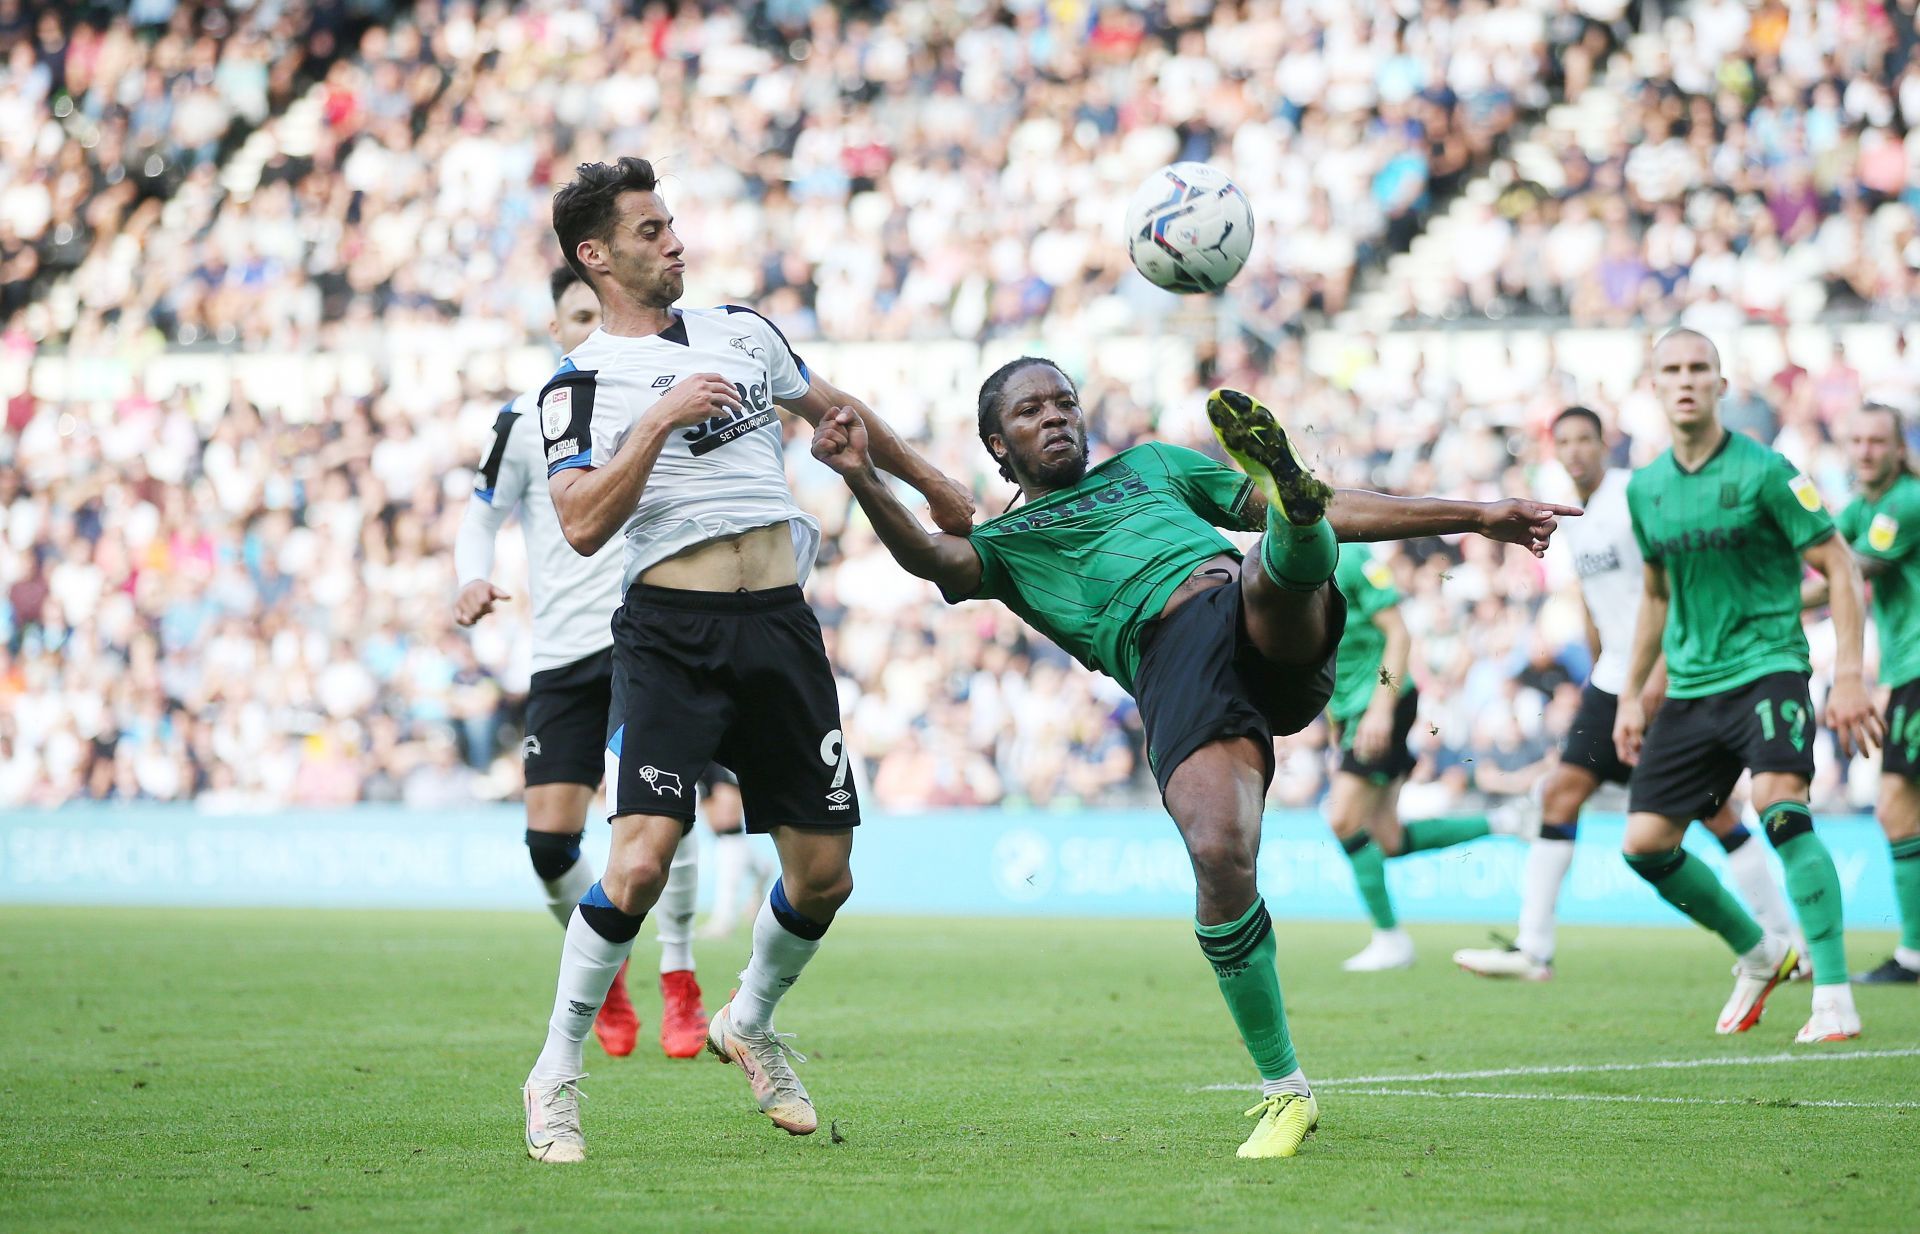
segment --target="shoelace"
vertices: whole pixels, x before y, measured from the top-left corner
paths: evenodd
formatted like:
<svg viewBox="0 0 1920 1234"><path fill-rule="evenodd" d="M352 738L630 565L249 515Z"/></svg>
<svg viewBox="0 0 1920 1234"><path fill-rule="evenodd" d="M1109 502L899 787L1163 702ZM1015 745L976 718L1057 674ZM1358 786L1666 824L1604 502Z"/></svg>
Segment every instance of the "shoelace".
<svg viewBox="0 0 1920 1234"><path fill-rule="evenodd" d="M1254 1117L1269 1113L1279 1113L1288 1103L1305 1099L1302 1094L1287 1092L1263 1097L1255 1106L1245 1111L1243 1116Z"/></svg>
<svg viewBox="0 0 1920 1234"><path fill-rule="evenodd" d="M807 1058L788 1043L798 1035L791 1033L779 1033L769 1030L761 1032L740 1032L740 1036L749 1044L772 1084L776 1095L785 1098L802 1098L804 1094L797 1077L788 1062L805 1063Z"/></svg>
<svg viewBox="0 0 1920 1234"><path fill-rule="evenodd" d="M576 1139L582 1138L579 1106L587 1097L578 1085L580 1080L587 1077L584 1075L562 1082L549 1092L543 1088L536 1088L535 1097L546 1119L549 1132L557 1139L564 1135ZM572 1092L573 1101L562 1100L561 1093Z"/></svg>

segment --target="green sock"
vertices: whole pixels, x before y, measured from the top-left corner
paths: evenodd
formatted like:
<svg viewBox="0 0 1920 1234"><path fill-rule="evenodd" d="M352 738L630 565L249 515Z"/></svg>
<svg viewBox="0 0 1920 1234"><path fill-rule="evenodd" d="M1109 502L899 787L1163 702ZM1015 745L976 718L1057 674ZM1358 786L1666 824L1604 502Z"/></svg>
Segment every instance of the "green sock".
<svg viewBox="0 0 1920 1234"><path fill-rule="evenodd" d="M1257 897L1251 908L1237 921L1219 925L1195 924L1199 945L1215 971L1219 987L1247 1049L1263 1080L1281 1079L1299 1069L1288 1029L1276 963L1276 952L1271 919L1262 898Z"/></svg>
<svg viewBox="0 0 1920 1234"><path fill-rule="evenodd" d="M1305 592L1315 592L1332 577L1338 562L1338 542L1330 524L1324 517L1307 526L1294 525L1276 506L1270 504L1267 511L1267 529L1260 546L1260 560L1266 576L1283 589Z"/></svg>
<svg viewBox="0 0 1920 1234"><path fill-rule="evenodd" d="M1787 891L1792 900L1812 960L1815 985L1845 984L1849 980L1845 955L1842 898L1837 872L1828 849L1814 832L1809 807L1797 802L1777 802L1760 811L1760 816L1783 865Z"/></svg>
<svg viewBox="0 0 1920 1234"><path fill-rule="evenodd" d="M1901 946L1910 950L1920 950L1920 835L1903 840L1891 842L1895 896L1902 923Z"/></svg>
<svg viewBox="0 0 1920 1234"><path fill-rule="evenodd" d="M1376 928L1389 931L1397 926L1397 920L1385 877L1385 856L1366 831L1360 831L1340 842L1353 868L1357 889Z"/></svg>
<svg viewBox="0 0 1920 1234"><path fill-rule="evenodd" d="M1652 885L1661 897L1698 923L1722 937L1738 956L1744 954L1760 942L1764 932L1704 863L1691 859L1684 849L1677 848L1660 854L1626 854L1627 865Z"/></svg>
<svg viewBox="0 0 1920 1234"><path fill-rule="evenodd" d="M1448 847L1490 835L1490 827L1486 815L1439 817L1407 822L1403 826L1404 842L1402 855Z"/></svg>

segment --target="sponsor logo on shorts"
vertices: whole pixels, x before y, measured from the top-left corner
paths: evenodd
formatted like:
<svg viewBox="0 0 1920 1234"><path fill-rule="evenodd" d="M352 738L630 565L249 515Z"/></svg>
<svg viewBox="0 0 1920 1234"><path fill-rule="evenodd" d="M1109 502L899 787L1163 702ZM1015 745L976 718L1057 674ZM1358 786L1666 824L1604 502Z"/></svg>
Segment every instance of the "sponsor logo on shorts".
<svg viewBox="0 0 1920 1234"><path fill-rule="evenodd" d="M818 749L823 763L836 769L826 799L830 811L844 811L849 809L854 795L844 787L847 781L849 768L841 729L836 728L824 736Z"/></svg>
<svg viewBox="0 0 1920 1234"><path fill-rule="evenodd" d="M853 794L843 789L827 793L826 798L832 810L843 810L847 809Z"/></svg>
<svg viewBox="0 0 1920 1234"><path fill-rule="evenodd" d="M657 793L663 796L669 792L677 798L683 798L683 786L678 774L661 770L651 765L640 767L637 773L642 780Z"/></svg>
<svg viewBox="0 0 1920 1234"><path fill-rule="evenodd" d="M522 744L522 751L523 761L538 757L543 753L540 739L535 735L527 735Z"/></svg>

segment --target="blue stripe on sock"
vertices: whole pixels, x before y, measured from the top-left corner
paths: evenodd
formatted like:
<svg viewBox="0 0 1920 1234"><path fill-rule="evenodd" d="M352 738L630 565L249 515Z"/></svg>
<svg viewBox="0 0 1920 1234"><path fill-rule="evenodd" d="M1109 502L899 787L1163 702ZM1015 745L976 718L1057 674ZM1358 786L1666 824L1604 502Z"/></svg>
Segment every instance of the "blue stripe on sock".
<svg viewBox="0 0 1920 1234"><path fill-rule="evenodd" d="M1541 838L1550 840L1573 841L1576 835L1576 823L1558 824L1548 823L1541 826Z"/></svg>
<svg viewBox="0 0 1920 1234"><path fill-rule="evenodd" d="M1751 837L1752 832L1742 824L1736 824L1726 835L1717 837L1725 852L1730 854L1742 847Z"/></svg>
<svg viewBox="0 0 1920 1234"><path fill-rule="evenodd" d="M823 937L829 926L815 922L797 912L791 905L785 893L783 879L777 879L769 895L769 903L776 920L784 929L802 939L816 941Z"/></svg>

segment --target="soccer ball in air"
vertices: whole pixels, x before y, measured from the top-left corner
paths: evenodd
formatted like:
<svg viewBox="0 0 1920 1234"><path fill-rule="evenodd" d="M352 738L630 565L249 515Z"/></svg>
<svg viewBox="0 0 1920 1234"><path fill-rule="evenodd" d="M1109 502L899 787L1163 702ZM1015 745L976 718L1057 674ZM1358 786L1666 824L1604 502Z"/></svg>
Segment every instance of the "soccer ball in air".
<svg viewBox="0 0 1920 1234"><path fill-rule="evenodd" d="M1225 174L1203 163L1185 162L1170 164L1151 174L1132 195L1126 213L1127 244L1132 262L1143 276L1161 288L1184 295L1219 291L1240 272L1248 258L1253 234L1253 219L1248 198Z"/></svg>

